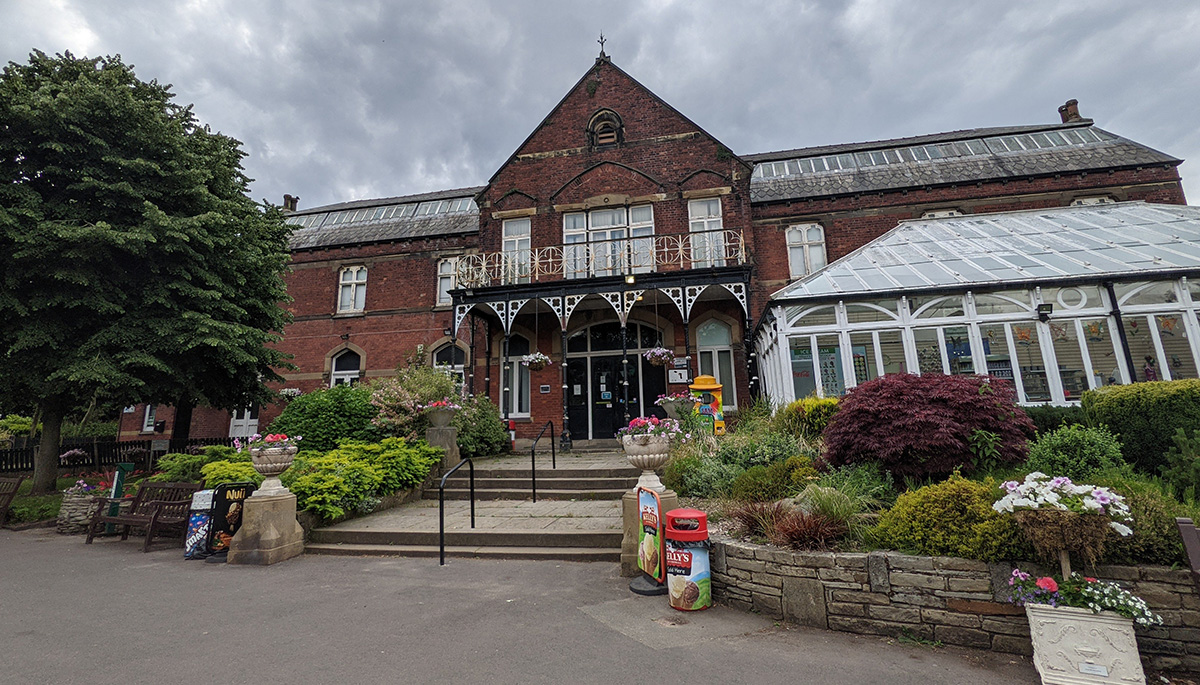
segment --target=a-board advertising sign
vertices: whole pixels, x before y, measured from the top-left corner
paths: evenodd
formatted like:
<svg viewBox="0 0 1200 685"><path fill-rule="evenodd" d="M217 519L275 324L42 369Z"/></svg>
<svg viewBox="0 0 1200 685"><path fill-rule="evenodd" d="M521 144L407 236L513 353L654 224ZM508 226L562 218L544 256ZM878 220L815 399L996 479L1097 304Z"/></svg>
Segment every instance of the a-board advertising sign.
<svg viewBox="0 0 1200 685"><path fill-rule="evenodd" d="M232 539L241 525L244 505L244 501L257 489L253 482L220 484L214 489L213 498L212 518L209 534L209 545L211 552L216 553L228 551Z"/></svg>
<svg viewBox="0 0 1200 685"><path fill-rule="evenodd" d="M639 519L638 556L638 567L657 582L662 583L665 578L665 571L662 529L663 522L661 501L657 492L639 486L637 493Z"/></svg>

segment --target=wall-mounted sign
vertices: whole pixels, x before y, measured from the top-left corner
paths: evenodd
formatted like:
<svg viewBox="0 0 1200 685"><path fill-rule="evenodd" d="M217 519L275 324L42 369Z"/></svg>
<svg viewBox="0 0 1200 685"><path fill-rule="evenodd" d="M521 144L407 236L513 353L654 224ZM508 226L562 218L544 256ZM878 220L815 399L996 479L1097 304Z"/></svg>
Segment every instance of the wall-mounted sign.
<svg viewBox="0 0 1200 685"><path fill-rule="evenodd" d="M612 392L610 391L604 391L602 392L601 393L601 400L611 400L612 398Z"/></svg>
<svg viewBox="0 0 1200 685"><path fill-rule="evenodd" d="M551 385L539 385L539 394L549 394Z"/></svg>
<svg viewBox="0 0 1200 685"><path fill-rule="evenodd" d="M688 382L687 373L687 368L682 369L668 369L668 383L673 384L682 384Z"/></svg>
<svg viewBox="0 0 1200 685"><path fill-rule="evenodd" d="M688 369L688 358L678 357L673 359L673 365L675 369Z"/></svg>

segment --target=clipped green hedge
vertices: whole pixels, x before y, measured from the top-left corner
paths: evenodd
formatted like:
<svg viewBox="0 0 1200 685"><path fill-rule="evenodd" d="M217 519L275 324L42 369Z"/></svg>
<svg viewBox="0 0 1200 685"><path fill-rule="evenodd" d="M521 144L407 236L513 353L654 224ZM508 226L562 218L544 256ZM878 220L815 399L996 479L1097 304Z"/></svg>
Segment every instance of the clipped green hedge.
<svg viewBox="0 0 1200 685"><path fill-rule="evenodd" d="M1174 381L1160 381L1108 386L1084 392L1081 403L1091 425L1106 425L1122 443L1125 460L1144 472L1156 474L1166 463L1165 455L1173 443L1173 437L1179 428L1189 432L1200 428L1200 378Z"/></svg>
<svg viewBox="0 0 1200 685"><path fill-rule="evenodd" d="M1038 405L1021 407L1033 422L1038 435L1048 433L1064 426L1079 425L1088 425L1086 413L1081 406L1063 406Z"/></svg>
<svg viewBox="0 0 1200 685"><path fill-rule="evenodd" d="M989 561L1032 559L1032 551L1012 517L998 513L991 508L999 493L992 481L977 482L953 474L949 479L901 494L892 508L882 513L878 524L869 534L870 539L879 546L922 555L951 556Z"/></svg>

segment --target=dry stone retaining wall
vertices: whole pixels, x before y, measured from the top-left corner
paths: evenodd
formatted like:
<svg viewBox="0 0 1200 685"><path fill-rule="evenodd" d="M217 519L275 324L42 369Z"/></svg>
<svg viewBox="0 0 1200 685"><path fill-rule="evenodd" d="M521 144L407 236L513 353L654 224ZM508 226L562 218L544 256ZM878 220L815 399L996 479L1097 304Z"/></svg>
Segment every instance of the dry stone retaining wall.
<svg viewBox="0 0 1200 685"><path fill-rule="evenodd" d="M892 552L848 553L799 552L732 540L713 539L712 576L714 598L732 606L807 625L842 631L939 641L949 644L1020 654L1032 654L1028 625L1023 609L1008 603L1008 580L1014 566L947 557L921 557ZM1096 571L1100 578L1116 581L1142 597L1164 620L1164 626L1137 630L1142 657L1155 669L1200 671L1200 597L1188 571L1160 567L1099 566ZM1022 563L1023 570L1036 570Z"/></svg>

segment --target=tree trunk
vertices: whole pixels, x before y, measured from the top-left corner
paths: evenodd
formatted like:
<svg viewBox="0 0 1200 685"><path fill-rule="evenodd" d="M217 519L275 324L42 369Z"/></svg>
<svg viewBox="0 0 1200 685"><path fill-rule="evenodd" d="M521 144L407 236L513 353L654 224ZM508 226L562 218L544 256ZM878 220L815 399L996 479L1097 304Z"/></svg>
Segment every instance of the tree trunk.
<svg viewBox="0 0 1200 685"><path fill-rule="evenodd" d="M47 494L56 491L56 487L58 472L61 429L65 412L57 408L43 408L41 412L42 424L41 437L35 459L35 467L31 494Z"/></svg>
<svg viewBox="0 0 1200 685"><path fill-rule="evenodd" d="M194 404L187 399L180 399L175 405L175 410L171 441L171 452L183 452L190 437L190 428L193 412Z"/></svg>

